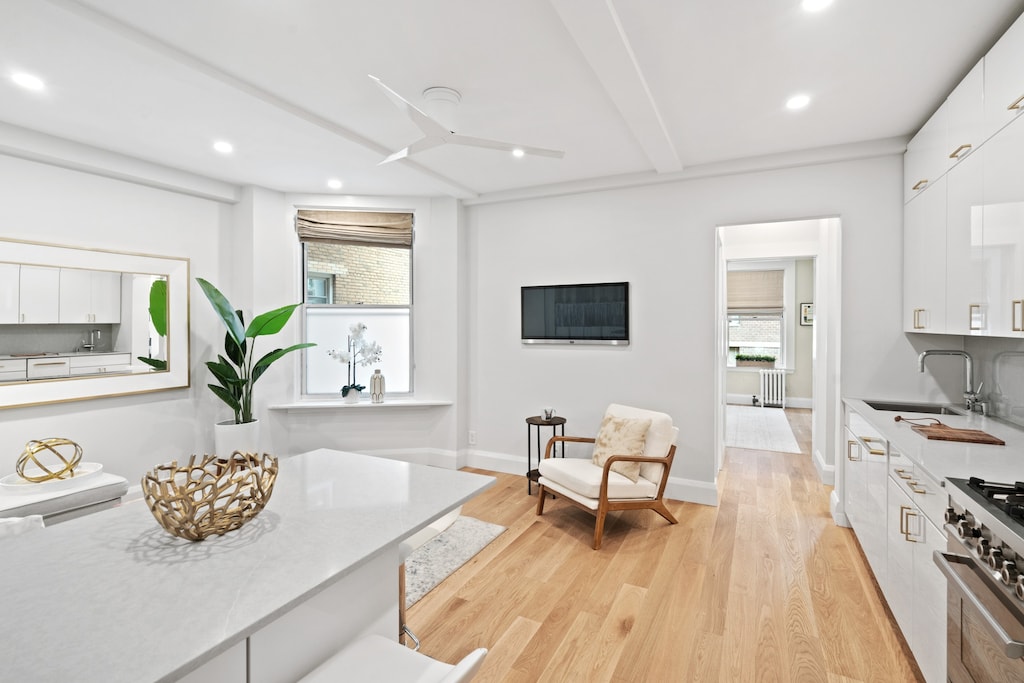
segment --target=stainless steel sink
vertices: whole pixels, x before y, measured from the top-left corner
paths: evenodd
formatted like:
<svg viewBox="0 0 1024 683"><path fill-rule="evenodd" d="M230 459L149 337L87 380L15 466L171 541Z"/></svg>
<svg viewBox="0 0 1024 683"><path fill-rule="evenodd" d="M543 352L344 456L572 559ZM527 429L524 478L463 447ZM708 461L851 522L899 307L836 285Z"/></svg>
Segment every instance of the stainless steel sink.
<svg viewBox="0 0 1024 683"><path fill-rule="evenodd" d="M934 403L920 403L885 401L864 401L864 403L875 410L884 411L949 415L967 415L967 410L954 405Z"/></svg>

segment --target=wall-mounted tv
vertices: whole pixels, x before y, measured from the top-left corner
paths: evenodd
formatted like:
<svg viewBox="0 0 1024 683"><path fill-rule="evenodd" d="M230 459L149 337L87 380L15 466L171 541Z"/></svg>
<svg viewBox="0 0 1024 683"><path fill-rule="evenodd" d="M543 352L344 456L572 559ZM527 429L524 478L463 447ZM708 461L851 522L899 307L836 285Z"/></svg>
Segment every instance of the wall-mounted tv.
<svg viewBox="0 0 1024 683"><path fill-rule="evenodd" d="M607 283L540 286L525 286L521 288L521 335L523 344L598 344L629 345L629 282Z"/></svg>

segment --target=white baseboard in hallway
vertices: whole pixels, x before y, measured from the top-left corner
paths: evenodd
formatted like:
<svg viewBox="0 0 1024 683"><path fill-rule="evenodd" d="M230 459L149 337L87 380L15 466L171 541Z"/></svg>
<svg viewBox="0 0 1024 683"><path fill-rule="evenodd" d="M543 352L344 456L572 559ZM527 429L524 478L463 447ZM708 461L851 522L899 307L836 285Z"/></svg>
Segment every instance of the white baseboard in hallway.
<svg viewBox="0 0 1024 683"><path fill-rule="evenodd" d="M727 447L731 447L792 453L800 453L801 451L783 410L778 408L766 408L731 404L726 406L726 429L725 442Z"/></svg>

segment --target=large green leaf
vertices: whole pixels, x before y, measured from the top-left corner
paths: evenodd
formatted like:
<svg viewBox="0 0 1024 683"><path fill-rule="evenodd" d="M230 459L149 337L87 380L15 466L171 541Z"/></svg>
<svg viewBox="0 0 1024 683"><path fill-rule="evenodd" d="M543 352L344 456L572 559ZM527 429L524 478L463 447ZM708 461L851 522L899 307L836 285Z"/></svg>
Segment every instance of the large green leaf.
<svg viewBox="0 0 1024 683"><path fill-rule="evenodd" d="M235 367L225 361L222 355L218 357L221 361L208 361L205 363L210 371L223 387L236 395L241 395L242 389L244 382L236 371Z"/></svg>
<svg viewBox="0 0 1024 683"><path fill-rule="evenodd" d="M262 314L255 317L248 327L245 333L246 337L254 338L260 336L275 334L281 331L290 318L293 312L300 304L292 304Z"/></svg>
<svg viewBox="0 0 1024 683"><path fill-rule="evenodd" d="M220 386L212 384L207 385L216 396L217 396L237 413L241 408L239 400L227 390Z"/></svg>
<svg viewBox="0 0 1024 683"><path fill-rule="evenodd" d="M235 309L219 290L209 282L201 278L196 278L197 282L224 324L233 340L241 347L246 335L245 329Z"/></svg>
<svg viewBox="0 0 1024 683"><path fill-rule="evenodd" d="M152 324L158 335L162 337L166 336L167 332L167 279L157 279L152 282L149 297L149 311Z"/></svg>
<svg viewBox="0 0 1024 683"><path fill-rule="evenodd" d="M240 344L237 344L229 331L225 335L225 339L224 343L225 351L231 361L236 366L240 368L246 366L247 344L247 340L243 337ZM236 310L235 312L244 328L244 318L241 310Z"/></svg>
<svg viewBox="0 0 1024 683"><path fill-rule="evenodd" d="M157 370L167 370L167 361L161 359L157 359L146 357L140 356L136 359L148 365Z"/></svg>
<svg viewBox="0 0 1024 683"><path fill-rule="evenodd" d="M301 343L282 349L277 349L265 355L253 366L251 378L251 382L254 384L258 378L262 375L271 364L286 354L299 349L312 347L317 345L314 343Z"/></svg>

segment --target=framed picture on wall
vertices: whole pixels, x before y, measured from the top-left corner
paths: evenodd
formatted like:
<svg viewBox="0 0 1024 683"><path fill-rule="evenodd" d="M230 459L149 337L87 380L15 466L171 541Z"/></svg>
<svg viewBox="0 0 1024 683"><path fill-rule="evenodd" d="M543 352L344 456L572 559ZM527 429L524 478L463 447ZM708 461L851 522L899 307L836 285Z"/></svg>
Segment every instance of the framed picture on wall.
<svg viewBox="0 0 1024 683"><path fill-rule="evenodd" d="M814 303L800 303L800 325L805 326L811 326L814 322Z"/></svg>

